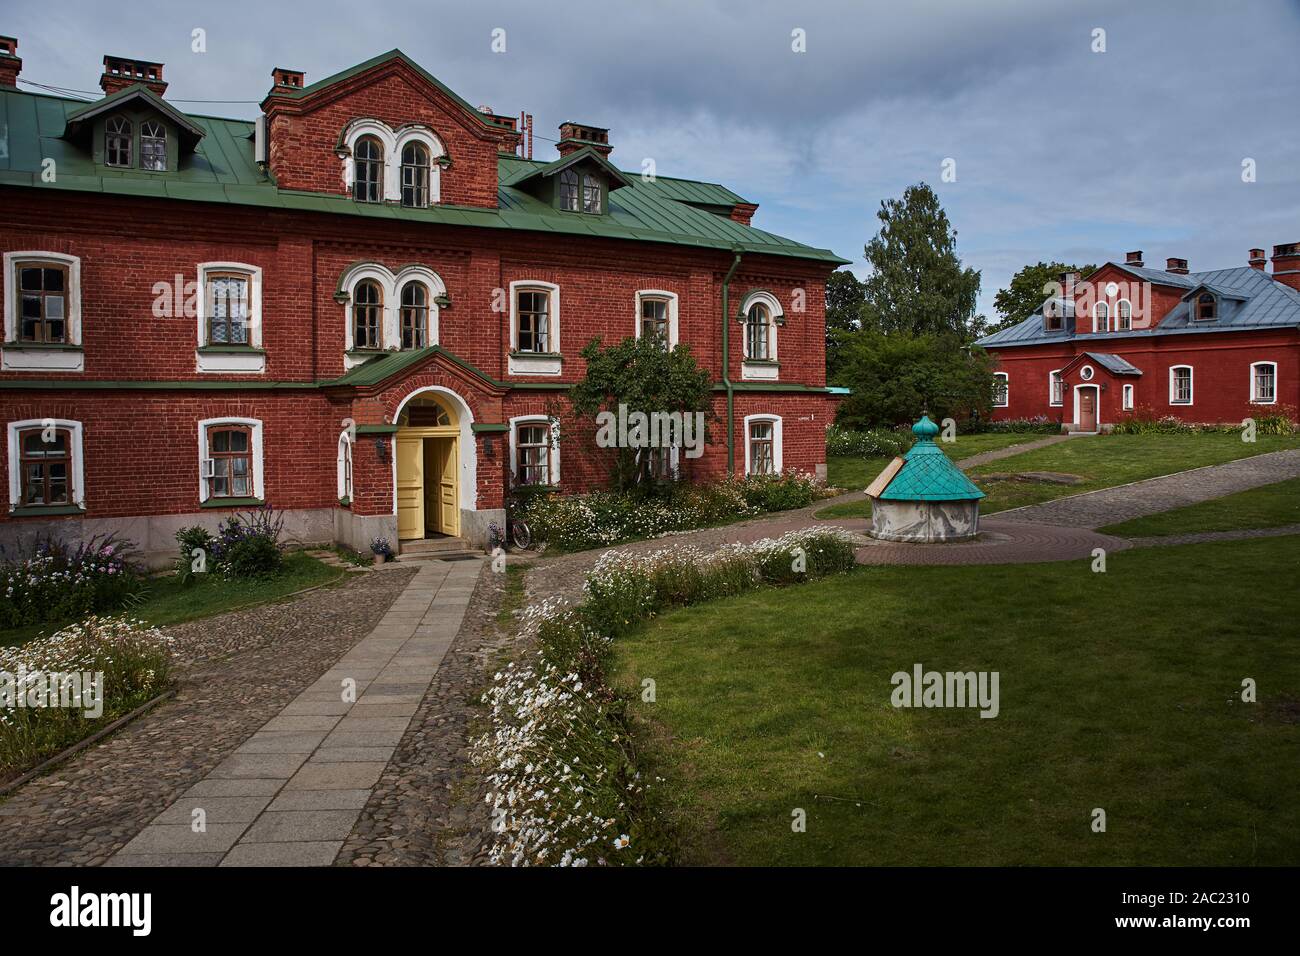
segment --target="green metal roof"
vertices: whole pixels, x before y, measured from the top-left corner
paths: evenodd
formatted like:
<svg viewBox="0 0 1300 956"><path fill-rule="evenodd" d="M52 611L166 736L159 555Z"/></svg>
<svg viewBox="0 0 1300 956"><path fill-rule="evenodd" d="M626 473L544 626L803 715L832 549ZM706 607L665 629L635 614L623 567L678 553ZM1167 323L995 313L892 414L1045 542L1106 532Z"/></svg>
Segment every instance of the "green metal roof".
<svg viewBox="0 0 1300 956"><path fill-rule="evenodd" d="M917 441L904 457L905 464L880 495L881 500L941 501L978 499L986 497L934 442L934 436L938 434L940 428L924 414L912 429Z"/></svg>
<svg viewBox="0 0 1300 956"><path fill-rule="evenodd" d="M7 142L0 141L0 179L2 185L191 201L229 203L244 206L355 216L410 222L599 237L786 256L836 265L848 263L829 250L815 248L731 220L691 204L728 207L744 200L719 185L625 174L631 186L611 191L606 215L563 212L510 185L552 164L500 154L498 209L443 205L419 209L386 204L359 203L344 195L282 189L253 160L253 121L184 114L204 134L176 171L118 170L95 164L89 150L63 137L70 119L87 108L87 102L0 87L0 128L8 131ZM42 160L54 159L57 176L54 182L41 182ZM367 66L363 65L304 89L311 90Z"/></svg>

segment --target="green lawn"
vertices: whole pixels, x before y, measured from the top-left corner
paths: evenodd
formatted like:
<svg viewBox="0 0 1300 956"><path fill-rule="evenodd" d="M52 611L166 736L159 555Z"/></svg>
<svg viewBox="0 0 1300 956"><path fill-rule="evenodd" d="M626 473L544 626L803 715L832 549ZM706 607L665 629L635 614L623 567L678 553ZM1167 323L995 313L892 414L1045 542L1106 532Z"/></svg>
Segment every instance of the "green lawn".
<svg viewBox="0 0 1300 956"><path fill-rule="evenodd" d="M1300 523L1300 478L1268 485L1173 510L1131 520L1103 528L1104 532L1127 537L1152 536L1276 527Z"/></svg>
<svg viewBox="0 0 1300 956"><path fill-rule="evenodd" d="M284 571L278 577L264 581L227 580L214 575L198 575L193 586L186 587L174 576L152 578L147 581L148 590L139 606L125 609L120 612L158 626L178 623L280 598L302 589L336 580L345 573L342 569L331 567L302 552L286 553ZM21 645L42 633L51 633L70 621L0 631L0 645Z"/></svg>
<svg viewBox="0 0 1300 956"><path fill-rule="evenodd" d="M981 502L981 513L985 515L1024 505L1034 504L1060 497L1283 449L1300 448L1300 436L1259 436L1255 443L1244 443L1237 434L1180 434L1108 435L1082 437L980 466L968 473L988 496ZM1052 471L1081 475L1086 481L1074 486L1012 482L980 482L980 476L990 472ZM864 500L832 506L818 513L818 517L870 517L870 503Z"/></svg>
<svg viewBox="0 0 1300 956"><path fill-rule="evenodd" d="M892 458L888 457L858 458L846 456L830 456L828 460L828 473L827 484L833 487L862 491ZM957 437L953 443L939 442L940 446L956 461L985 452L1039 440L1049 436L1041 434L1021 434L983 433Z"/></svg>
<svg viewBox="0 0 1300 956"><path fill-rule="evenodd" d="M669 613L618 644L620 679L636 689L647 676L656 680L657 704L636 703L635 714L653 722L647 751L681 820L688 863L922 865L1294 865L1300 861L1300 657L1295 635L1294 596L1300 583L1300 536L1112 554L1106 574L1092 574L1087 563L969 567L877 567L793 589L767 591ZM894 709L890 676L918 663L935 670L988 670L1000 673L1000 716L982 720L973 709ZM1258 681L1260 704L1244 704L1237 697L1244 677ZM1106 833L1090 832L1091 813L1098 806L1107 812ZM807 832L791 832L793 809L807 811Z"/></svg>

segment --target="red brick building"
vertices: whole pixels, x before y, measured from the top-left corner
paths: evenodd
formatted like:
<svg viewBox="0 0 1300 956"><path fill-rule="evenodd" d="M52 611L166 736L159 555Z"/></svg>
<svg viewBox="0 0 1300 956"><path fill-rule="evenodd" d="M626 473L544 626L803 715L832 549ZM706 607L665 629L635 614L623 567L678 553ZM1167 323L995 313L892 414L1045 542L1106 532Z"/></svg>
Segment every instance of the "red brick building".
<svg viewBox="0 0 1300 956"><path fill-rule="evenodd" d="M1043 416L1060 421L1067 429L1088 432L1106 430L1123 418L1135 415L1172 416L1195 423L1239 423L1248 417L1285 414L1294 419L1300 400L1300 244L1274 246L1270 275L1264 249L1251 249L1246 267L1191 273L1185 259L1170 258L1164 271L1146 268L1140 251L1127 253L1126 263L1107 262L1084 280L1069 274L1061 277L1059 292L1050 296L1032 317L978 341L998 359L1002 386L993 413L998 420Z"/></svg>
<svg viewBox="0 0 1300 956"><path fill-rule="evenodd" d="M2 468L10 497L0 524L0 543L48 530L70 538L112 530L131 538L158 562L174 553L173 532L263 502L285 511L292 534L304 542L337 540L362 549L377 535L393 542L448 534L481 544L512 483L538 481L571 493L604 484L610 460L587 433L563 428L566 390L585 373L579 350L590 340L655 334L689 349L714 378L716 422L703 458L664 453L683 477L783 469L825 473L824 431L832 412L824 371L824 281L843 259L752 227L755 206L721 185L622 172L611 163L608 130L566 122L553 162L525 159L519 121L470 105L397 50L308 86L300 72L277 68L256 122L187 114L167 101L162 64L106 56L102 99L90 102L19 91L16 41L0 37L0 117L9 132L0 159L5 336L0 346L0 407L6 426Z"/></svg>

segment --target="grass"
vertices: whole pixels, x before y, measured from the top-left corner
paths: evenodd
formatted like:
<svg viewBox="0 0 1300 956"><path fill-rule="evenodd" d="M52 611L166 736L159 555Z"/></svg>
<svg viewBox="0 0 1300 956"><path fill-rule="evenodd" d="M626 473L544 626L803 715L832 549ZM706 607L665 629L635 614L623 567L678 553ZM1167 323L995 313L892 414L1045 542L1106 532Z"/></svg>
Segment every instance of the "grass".
<svg viewBox="0 0 1300 956"><path fill-rule="evenodd" d="M1300 860L1300 652L1292 639L1300 536L1114 553L1105 574L1091 574L1088 561L1020 566L877 567L784 591L768 591L672 612L617 644L621 681L634 688L647 676L657 680L657 704L636 703L635 716L653 721L647 749L652 770L668 778L689 862L759 865L1293 865ZM926 669L999 671L1001 712L997 719L981 719L973 709L894 709L890 676L920 662ZM1243 704L1238 696L1245 677L1258 681L1260 704ZM1091 811L1100 806L1108 814L1105 834L1090 832ZM792 811L807 811L807 832L792 833Z"/></svg>
<svg viewBox="0 0 1300 956"><path fill-rule="evenodd" d="M1300 478L1267 485L1173 510L1130 520L1103 528L1104 532L1126 537L1152 536L1276 527L1300 523Z"/></svg>
<svg viewBox="0 0 1300 956"><path fill-rule="evenodd" d="M279 576L263 581L229 580L213 575L198 575L193 585L187 587L175 576L151 578L147 583L148 589L139 605L119 612L157 626L180 623L282 598L296 591L337 580L346 573L341 569L329 566L302 552L290 552L285 555L284 570ZM0 645L21 645L42 633L52 633L71 621L37 625L0 631Z"/></svg>
<svg viewBox="0 0 1300 956"><path fill-rule="evenodd" d="M828 472L827 483L830 487L863 490L892 459L888 456L865 458L846 456L829 456L828 461ZM982 453L1042 439L1049 436L1041 434L983 433L957 437L953 443L940 442L940 446L956 461Z"/></svg>
<svg viewBox="0 0 1300 956"><path fill-rule="evenodd" d="M1300 435L1260 436L1255 443L1245 443L1235 434L1196 433L1182 434L1111 435L1080 437L974 468L968 473L988 496L981 503L981 513L986 515L1021 506L1035 504L1061 497L1284 449L1300 448ZM980 477L992 472L1052 471L1080 475L1085 481L1074 486L1015 482L980 482ZM832 506L817 513L818 518L870 517L870 502L862 500Z"/></svg>
<svg viewBox="0 0 1300 956"><path fill-rule="evenodd" d="M516 613L524 606L527 600L525 582L527 567L519 564L507 563L504 572L506 576L501 601L496 616L496 622L499 628L508 629L512 627Z"/></svg>

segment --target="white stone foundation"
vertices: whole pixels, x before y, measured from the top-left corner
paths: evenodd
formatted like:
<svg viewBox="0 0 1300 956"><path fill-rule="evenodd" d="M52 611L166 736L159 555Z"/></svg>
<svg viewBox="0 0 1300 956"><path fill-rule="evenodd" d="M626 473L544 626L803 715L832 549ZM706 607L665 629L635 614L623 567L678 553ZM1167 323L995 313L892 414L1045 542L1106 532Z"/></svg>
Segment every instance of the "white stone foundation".
<svg viewBox="0 0 1300 956"><path fill-rule="evenodd" d="M942 543L971 540L978 535L979 511L978 500L938 501L932 502L873 499L871 536L883 540L922 543Z"/></svg>

